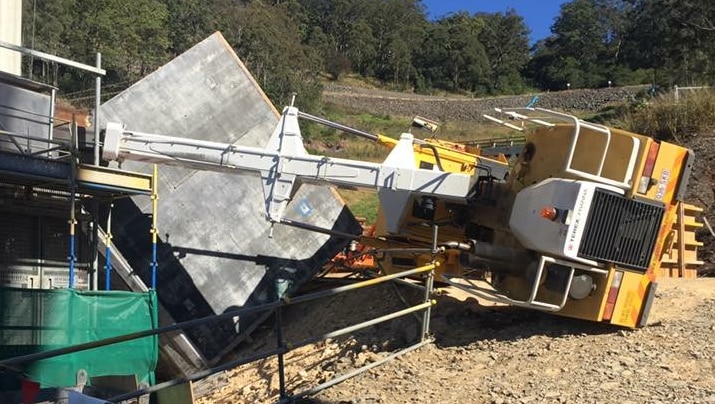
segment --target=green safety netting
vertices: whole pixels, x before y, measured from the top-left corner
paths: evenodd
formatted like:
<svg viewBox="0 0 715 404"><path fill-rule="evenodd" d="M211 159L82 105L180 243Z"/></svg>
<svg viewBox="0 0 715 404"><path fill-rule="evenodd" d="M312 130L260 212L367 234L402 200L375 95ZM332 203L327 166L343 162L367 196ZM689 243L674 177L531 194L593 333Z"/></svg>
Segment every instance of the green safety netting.
<svg viewBox="0 0 715 404"><path fill-rule="evenodd" d="M121 291L86 291L62 289L45 290L35 289L0 288L0 358L4 359L36 352L59 348L158 327L157 301L155 292L138 293ZM116 375L136 375L137 381L154 385L154 372L158 357L158 336L152 336L56 357L20 366L28 378L41 383L42 387L76 386L76 375L79 370L86 370L88 377Z"/></svg>

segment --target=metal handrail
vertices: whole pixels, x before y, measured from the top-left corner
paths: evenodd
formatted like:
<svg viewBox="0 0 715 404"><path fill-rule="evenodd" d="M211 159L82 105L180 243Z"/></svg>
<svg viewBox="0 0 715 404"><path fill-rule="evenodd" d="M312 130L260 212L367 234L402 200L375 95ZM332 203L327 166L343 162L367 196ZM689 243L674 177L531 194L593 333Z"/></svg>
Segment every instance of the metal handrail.
<svg viewBox="0 0 715 404"><path fill-rule="evenodd" d="M632 184L634 170L637 158L638 150L640 143L639 139L632 137L631 139L633 143L628 165L622 181L609 179L602 176L602 171L610 146L612 136L611 131L607 126L596 124L581 120L572 115L544 109L540 108L535 108L535 110L566 120L573 122L574 126L574 130L569 147L568 155L564 170L565 172L585 179L610 185L626 190L631 188ZM580 133L582 126L596 132L604 134L606 138L600 159L597 172L594 174L573 168L572 164Z"/></svg>
<svg viewBox="0 0 715 404"><path fill-rule="evenodd" d="M101 94L101 77L106 75L106 70L101 68L101 53L97 51L95 60L96 66L92 66L57 56L24 47L3 41L0 41L0 47L15 51L30 56L44 60L57 63L77 69L89 72L95 74L95 109L93 126L95 139L94 150L94 165L100 165L99 140L99 130ZM53 90L51 104L51 115L54 115L55 99L55 93ZM52 132L54 121L54 116L50 116L51 121L49 137L52 138Z"/></svg>
<svg viewBox="0 0 715 404"><path fill-rule="evenodd" d="M59 63L71 67L82 70L102 76L106 75L106 70L94 66L88 65L54 55L38 51L13 44L4 41L0 41L0 47L8 49L25 54L26 55L36 57L47 61Z"/></svg>
<svg viewBox="0 0 715 404"><path fill-rule="evenodd" d="M420 348L432 342L432 340L424 340L397 352L368 364L360 368L320 384L312 388L307 389L301 392L297 393L286 399L282 399L278 404L285 404L290 403L295 400L315 394L325 389L333 386L383 364L389 361L399 357L405 354Z"/></svg>
<svg viewBox="0 0 715 404"><path fill-rule="evenodd" d="M196 326L225 319L231 319L236 316L250 314L298 303L302 303L321 298L386 282L399 277L404 277L432 271L439 263L435 263L394 274L368 280L306 295L297 297L292 299L288 298L258 306L240 308L233 310L229 310L221 314L204 317L153 329L140 331L67 347L51 350L0 360L0 367L27 363L58 356L90 349L114 344Z"/></svg>
<svg viewBox="0 0 715 404"><path fill-rule="evenodd" d="M610 128L606 126L585 121L573 115L541 108L513 108L505 109L495 108L496 112L507 115L510 119L531 122L544 126L553 127L554 123L548 122L548 118L554 118L571 123L574 128L565 165L564 171L577 177L627 190L632 187L633 178L640 142L636 137L632 137L632 146L628 164L622 181L608 178L602 176L602 172L610 146L612 135ZM605 140L597 171L592 173L577 169L572 167L573 159L581 132L581 128L586 128L605 135ZM524 132L524 128L485 114L485 118L513 129ZM533 112L539 112L545 116L534 117L516 111Z"/></svg>
<svg viewBox="0 0 715 404"><path fill-rule="evenodd" d="M8 131L4 130L0 130L0 134L6 135L12 138L18 138L28 140L41 142L53 144L61 146L69 146L70 142L44 138L39 138L34 136L28 135L22 135L15 132ZM0 141L4 141L1 138Z"/></svg>
<svg viewBox="0 0 715 404"><path fill-rule="evenodd" d="M542 255L539 260L539 264L532 284L529 296L526 300L521 300L513 299L496 291L477 286L468 280L470 286L462 285L443 275L442 277L443 281L453 286L483 299L499 303L543 311L556 312L560 310L564 307L567 300L571 285L576 269L592 272L604 276L608 274L608 270L585 265L569 261L562 260L547 256ZM547 263L557 264L569 267L570 271L559 305L536 300L540 284L540 280Z"/></svg>

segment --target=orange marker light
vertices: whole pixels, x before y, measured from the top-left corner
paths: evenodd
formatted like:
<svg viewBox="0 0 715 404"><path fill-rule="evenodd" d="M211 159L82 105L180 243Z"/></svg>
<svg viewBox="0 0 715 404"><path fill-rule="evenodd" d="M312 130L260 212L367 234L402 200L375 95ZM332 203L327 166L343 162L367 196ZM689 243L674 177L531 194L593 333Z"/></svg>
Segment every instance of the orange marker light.
<svg viewBox="0 0 715 404"><path fill-rule="evenodd" d="M558 213L557 209L552 206L546 206L542 208L541 212L541 216L546 219L553 221L557 218L558 214Z"/></svg>

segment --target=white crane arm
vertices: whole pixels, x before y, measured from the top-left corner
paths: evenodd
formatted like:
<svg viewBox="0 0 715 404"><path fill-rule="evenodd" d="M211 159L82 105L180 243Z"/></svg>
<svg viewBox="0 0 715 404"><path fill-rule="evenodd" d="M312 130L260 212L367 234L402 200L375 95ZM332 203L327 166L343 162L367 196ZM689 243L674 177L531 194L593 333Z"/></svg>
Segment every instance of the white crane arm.
<svg viewBox="0 0 715 404"><path fill-rule="evenodd" d="M106 128L103 157L108 160L129 160L183 166L212 171L260 174L263 182L267 219L273 222L280 222L288 202L293 194L296 179L302 182L323 183L373 189L377 190L384 209L389 213L387 227L389 232L398 232L397 226L411 195L424 195L459 202L464 202L472 187L474 180L472 176L417 168L413 148L413 136L408 133L402 134L400 140L382 164L308 154L304 146L298 122L298 109L287 106L265 149L129 131L118 123L108 123Z"/></svg>

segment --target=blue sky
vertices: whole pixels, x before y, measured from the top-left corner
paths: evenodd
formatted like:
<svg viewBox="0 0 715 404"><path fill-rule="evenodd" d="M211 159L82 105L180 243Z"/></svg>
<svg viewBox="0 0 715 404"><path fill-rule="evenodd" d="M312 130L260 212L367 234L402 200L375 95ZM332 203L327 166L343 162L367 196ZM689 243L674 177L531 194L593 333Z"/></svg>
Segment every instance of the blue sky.
<svg viewBox="0 0 715 404"><path fill-rule="evenodd" d="M510 8L514 8L525 20L532 32L531 37L532 43L549 35L551 26L554 18L558 15L560 8L560 4L567 2L563 0L422 0L427 8L429 18L432 19L438 18L451 12L455 12L465 10L471 13L480 12L503 12Z"/></svg>

